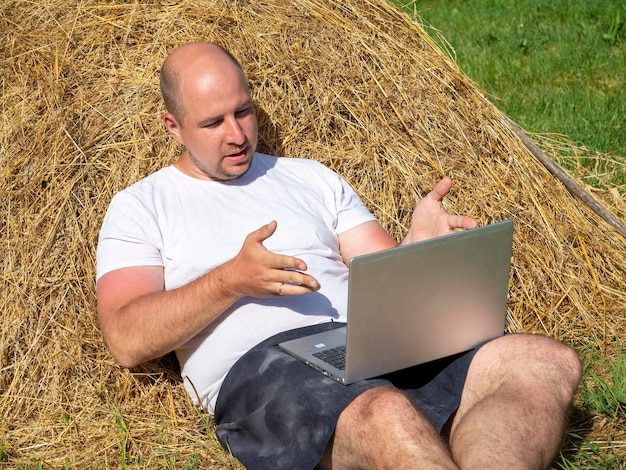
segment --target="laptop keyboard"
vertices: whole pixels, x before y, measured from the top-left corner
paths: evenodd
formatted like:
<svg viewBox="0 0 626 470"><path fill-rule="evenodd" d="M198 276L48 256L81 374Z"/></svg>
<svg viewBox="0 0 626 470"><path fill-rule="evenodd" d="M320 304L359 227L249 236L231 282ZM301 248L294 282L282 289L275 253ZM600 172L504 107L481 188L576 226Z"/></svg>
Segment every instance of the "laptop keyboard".
<svg viewBox="0 0 626 470"><path fill-rule="evenodd" d="M329 364L338 369L343 370L345 369L345 353L346 349L344 345L338 347L318 352L313 354L315 357Z"/></svg>

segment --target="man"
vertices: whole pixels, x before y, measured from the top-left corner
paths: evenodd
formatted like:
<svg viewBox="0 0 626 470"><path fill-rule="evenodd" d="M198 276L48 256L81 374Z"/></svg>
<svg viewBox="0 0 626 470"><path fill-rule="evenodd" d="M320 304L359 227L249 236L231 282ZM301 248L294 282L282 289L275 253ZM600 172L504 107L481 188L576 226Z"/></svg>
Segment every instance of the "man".
<svg viewBox="0 0 626 470"><path fill-rule="evenodd" d="M580 364L573 350L543 336L505 335L471 352L379 378L343 387L276 349L276 344L283 339L334 327L346 319L347 265L352 257L398 245L363 206L353 190L337 175L313 160L278 158L256 153L257 121L244 73L229 53L214 44L198 42L181 46L166 59L161 70L161 87L168 112L163 116L166 129L183 148L179 160L115 196L103 224L98 250L98 314L103 336L114 357L127 368L176 350L188 391L196 403L215 415L219 441L249 468L546 468L560 444L566 412L580 377ZM476 226L474 219L447 214L440 203L452 184L445 178L417 205L404 244Z"/></svg>

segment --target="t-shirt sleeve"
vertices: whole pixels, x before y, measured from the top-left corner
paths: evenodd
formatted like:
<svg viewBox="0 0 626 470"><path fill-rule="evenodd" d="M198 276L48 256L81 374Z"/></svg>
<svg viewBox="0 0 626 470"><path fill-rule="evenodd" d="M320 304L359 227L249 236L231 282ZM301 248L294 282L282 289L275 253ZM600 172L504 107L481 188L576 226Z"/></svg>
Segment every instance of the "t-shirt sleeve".
<svg viewBox="0 0 626 470"><path fill-rule="evenodd" d="M96 258L96 280L108 272L121 268L137 266L164 266L161 254L161 238L154 211L147 205L142 203L132 195L125 192L121 192L114 196L104 219L99 236Z"/></svg>
<svg viewBox="0 0 626 470"><path fill-rule="evenodd" d="M337 218L335 230L338 235L359 225L376 219L364 204L353 188L340 176L340 175L325 167L332 180Z"/></svg>

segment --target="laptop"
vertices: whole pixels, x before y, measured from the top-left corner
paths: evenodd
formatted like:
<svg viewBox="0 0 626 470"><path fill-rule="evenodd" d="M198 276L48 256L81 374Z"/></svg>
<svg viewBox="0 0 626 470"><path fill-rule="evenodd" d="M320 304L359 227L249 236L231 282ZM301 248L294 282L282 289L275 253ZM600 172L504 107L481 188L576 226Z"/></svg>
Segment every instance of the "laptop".
<svg viewBox="0 0 626 470"><path fill-rule="evenodd" d="M347 322L346 326L281 343L280 348L310 366L345 385L456 354L470 349L483 342L504 335L513 232L513 221L507 220L492 224L378 252L356 257L350 261Z"/></svg>

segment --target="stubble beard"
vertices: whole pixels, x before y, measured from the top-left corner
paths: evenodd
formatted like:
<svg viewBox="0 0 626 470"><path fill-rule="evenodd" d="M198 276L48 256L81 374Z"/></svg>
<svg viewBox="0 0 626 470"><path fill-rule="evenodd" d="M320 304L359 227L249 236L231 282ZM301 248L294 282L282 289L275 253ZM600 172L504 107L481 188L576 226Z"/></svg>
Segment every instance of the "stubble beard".
<svg viewBox="0 0 626 470"><path fill-rule="evenodd" d="M223 166L224 159L220 160L219 164L214 167L216 168L210 168L198 159L187 149L187 153L189 158L196 168L212 180L219 181L228 181L236 179L242 176L250 169L254 155L254 151L249 160L244 164L235 166L236 171L230 171Z"/></svg>

